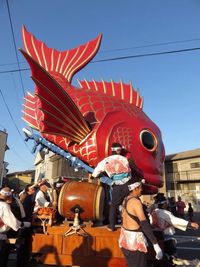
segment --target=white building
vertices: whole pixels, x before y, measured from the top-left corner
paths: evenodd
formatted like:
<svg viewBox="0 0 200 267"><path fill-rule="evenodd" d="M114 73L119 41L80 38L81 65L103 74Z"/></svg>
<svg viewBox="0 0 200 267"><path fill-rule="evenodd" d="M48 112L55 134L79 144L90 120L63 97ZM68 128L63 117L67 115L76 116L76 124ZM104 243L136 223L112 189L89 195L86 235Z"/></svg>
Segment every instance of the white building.
<svg viewBox="0 0 200 267"><path fill-rule="evenodd" d="M44 151L41 151L36 154L35 163L34 161L35 169L35 182L39 181L37 180L44 177L49 180L50 183L56 182L59 178L60 177L72 178L76 178L83 179L88 177L88 173L83 170L79 170L77 171L72 168L67 160L60 156L55 154L52 152L47 153L46 155Z"/></svg>
<svg viewBox="0 0 200 267"><path fill-rule="evenodd" d="M166 156L165 163L165 171L166 189L168 196L172 196L176 198L176 200L178 196L181 196L183 200L187 203L192 203L195 211L200 211L200 148L169 155Z"/></svg>

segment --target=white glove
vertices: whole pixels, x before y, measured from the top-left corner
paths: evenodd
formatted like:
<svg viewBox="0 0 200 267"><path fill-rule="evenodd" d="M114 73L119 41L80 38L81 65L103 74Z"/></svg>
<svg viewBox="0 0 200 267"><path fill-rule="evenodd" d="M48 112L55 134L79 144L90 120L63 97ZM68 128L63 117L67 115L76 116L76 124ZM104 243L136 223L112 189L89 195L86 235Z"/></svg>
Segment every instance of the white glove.
<svg viewBox="0 0 200 267"><path fill-rule="evenodd" d="M163 255L162 251L160 247L157 243L152 245L154 246L153 247L156 253L156 258L157 260L161 260L163 256Z"/></svg>
<svg viewBox="0 0 200 267"><path fill-rule="evenodd" d="M22 228L28 228L32 225L31 224L30 222L22 222Z"/></svg>

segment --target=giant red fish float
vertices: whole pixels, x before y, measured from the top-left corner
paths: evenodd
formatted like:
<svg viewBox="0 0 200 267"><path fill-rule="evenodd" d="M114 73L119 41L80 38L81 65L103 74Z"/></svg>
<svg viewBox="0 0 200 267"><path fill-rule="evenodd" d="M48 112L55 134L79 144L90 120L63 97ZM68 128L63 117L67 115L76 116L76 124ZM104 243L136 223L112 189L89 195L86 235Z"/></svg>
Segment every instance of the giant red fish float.
<svg viewBox="0 0 200 267"><path fill-rule="evenodd" d="M29 93L26 95L24 107L24 119L28 125L38 131L43 137L57 146L77 157L90 166L95 167L99 161L111 154L110 147L113 142L119 142L129 151L137 166L143 171L146 182L149 186L149 193L155 193L158 187L162 187L163 164L165 153L160 130L156 125L143 111L143 99L131 84L126 84L122 82L90 81L84 80L79 82L79 89L71 84L73 75L91 61L98 51L101 41L101 35L85 44L73 49L62 52L48 47L42 42L37 39L23 27L22 31L23 35L23 41L25 50L20 50L31 67L32 78L36 86L33 94Z"/></svg>
<svg viewBox="0 0 200 267"><path fill-rule="evenodd" d="M23 27L23 41L25 50L20 50L30 65L33 80L36 86L33 94L28 93L25 98L23 118L31 128L35 129L39 134L34 133L26 129L24 131L27 137L33 139L36 145L39 144L68 159L73 166L81 167L91 173L98 162L111 154L110 148L112 143L116 142L122 144L129 153L129 157L133 158L137 166L143 171L146 182L145 189L147 194L156 193L163 183L162 178L163 173L164 149L160 130L143 111L143 99L131 84L126 84L122 82L90 81L79 81L79 89L71 84L73 75L93 59L99 48L102 36L101 35L85 44L73 49L61 52L50 48L36 38ZM32 238L32 252L42 254L40 260L44 263L58 265L76 265L85 267L102 266L114 267L118 266L125 267L126 263L118 245L119 230L112 232L107 231L105 227L91 227L90 222L102 222L109 204L105 196L104 187L95 183L70 181L63 185L59 194L58 205L58 212L69 221L74 219L73 225L68 224L62 225L58 224L45 227L44 220L42 224L47 235L41 234L37 229ZM83 225L79 225L78 216L85 222L90 221ZM39 219L47 219L43 213Z"/></svg>

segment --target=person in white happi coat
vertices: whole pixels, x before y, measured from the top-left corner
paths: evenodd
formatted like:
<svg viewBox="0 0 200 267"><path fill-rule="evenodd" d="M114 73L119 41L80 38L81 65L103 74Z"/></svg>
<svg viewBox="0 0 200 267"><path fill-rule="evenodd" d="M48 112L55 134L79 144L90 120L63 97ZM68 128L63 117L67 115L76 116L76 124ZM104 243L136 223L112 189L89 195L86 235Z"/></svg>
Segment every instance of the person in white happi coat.
<svg viewBox="0 0 200 267"><path fill-rule="evenodd" d="M30 227L32 223L28 222L22 222L16 219L16 218L12 212L11 209L10 205L12 201L12 190L8 187L6 187L0 190L0 266L2 267L6 267L7 265L9 253L9 248L7 242L7 233L11 228L15 231L17 231L21 228L26 227Z"/></svg>
<svg viewBox="0 0 200 267"><path fill-rule="evenodd" d="M52 206L53 198L52 193L51 195L52 190L51 186L47 181L46 179L42 179L39 183L38 181L39 189L39 190L36 194L35 199L35 203L34 212L37 212L39 208L45 207L49 207Z"/></svg>
<svg viewBox="0 0 200 267"><path fill-rule="evenodd" d="M180 230L185 231L188 229L194 229L194 230L199 228L199 225L195 222L190 222L181 218L174 216L168 209L167 211L168 204L167 200L164 196L159 200L158 205L157 209L152 210L150 216L150 220L153 226L158 229L162 230L164 234L164 250L166 254L170 256L175 255L176 251L176 241L174 237L175 231L176 228Z"/></svg>
<svg viewBox="0 0 200 267"><path fill-rule="evenodd" d="M98 163L92 174L91 178L99 178L102 173L106 173L108 177L106 177L107 183L112 186L111 195L111 201L109 213L109 224L107 228L110 232L116 230L115 225L116 223L117 211L119 207L122 203L125 197L129 194L128 185L132 183L131 178L132 178L131 174L131 170L128 159L122 155L122 150L123 148L121 144L117 143L113 143L111 147L112 155L107 157ZM101 179L106 178L104 177L99 179L104 182L106 182Z"/></svg>

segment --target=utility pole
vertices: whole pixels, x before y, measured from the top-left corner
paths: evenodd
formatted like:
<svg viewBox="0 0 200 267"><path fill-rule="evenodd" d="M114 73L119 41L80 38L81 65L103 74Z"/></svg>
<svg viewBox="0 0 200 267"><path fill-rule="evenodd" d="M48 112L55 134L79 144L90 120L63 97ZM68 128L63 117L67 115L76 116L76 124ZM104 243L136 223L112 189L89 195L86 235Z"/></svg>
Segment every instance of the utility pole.
<svg viewBox="0 0 200 267"><path fill-rule="evenodd" d="M7 131L1 131L0 129L0 187L2 187L4 172L4 158L6 149L7 139L7 135L9 135L5 132Z"/></svg>

